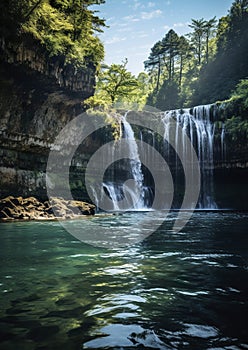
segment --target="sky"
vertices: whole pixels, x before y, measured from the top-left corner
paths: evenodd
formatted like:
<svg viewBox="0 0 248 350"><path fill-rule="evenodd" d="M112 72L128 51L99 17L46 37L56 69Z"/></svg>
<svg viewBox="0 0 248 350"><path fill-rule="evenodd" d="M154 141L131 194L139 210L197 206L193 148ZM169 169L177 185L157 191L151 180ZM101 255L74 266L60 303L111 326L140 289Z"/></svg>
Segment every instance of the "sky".
<svg viewBox="0 0 248 350"><path fill-rule="evenodd" d="M192 30L187 26L191 23L191 19L199 19L203 18L209 20L215 16L218 19L227 14L234 0L133 0L106 0L105 4L92 7L93 10L100 11L96 14L101 18L105 18L108 28L104 28L104 32L99 36L105 47L105 63L109 65L113 63L120 64L126 57L128 61L127 69L137 76L139 72L144 71L144 66L143 62L148 58L151 48L157 41L161 40L168 31L172 29L180 35L184 35Z"/></svg>

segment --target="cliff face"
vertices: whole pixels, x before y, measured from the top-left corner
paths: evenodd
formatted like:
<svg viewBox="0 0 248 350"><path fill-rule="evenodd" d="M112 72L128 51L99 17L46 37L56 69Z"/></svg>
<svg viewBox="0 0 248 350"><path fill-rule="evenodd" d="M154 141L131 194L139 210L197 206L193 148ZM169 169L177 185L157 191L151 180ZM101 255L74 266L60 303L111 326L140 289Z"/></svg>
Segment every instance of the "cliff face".
<svg viewBox="0 0 248 350"><path fill-rule="evenodd" d="M82 101L94 93L94 67L78 70L74 67L65 65L61 57L48 58L42 48L31 43L24 42L17 46L7 45L2 39L0 55L0 182L0 198L11 194L27 196L31 194L41 198L46 198L45 177L45 172L48 154L54 140L62 128L73 118L84 111ZM91 152L90 143L86 154Z"/></svg>
<svg viewBox="0 0 248 350"><path fill-rule="evenodd" d="M19 70L28 72L28 74L32 74L32 72L43 81L43 84L49 83L50 86L63 88L64 90L74 92L79 92L82 96L87 97L93 94L95 81L95 67L90 63L84 68L78 68L65 62L65 58L62 56L56 56L50 57L43 47L26 34L22 36L19 42L12 42L6 41L4 38L0 38L0 53L1 61L8 63L13 66L19 68Z"/></svg>
<svg viewBox="0 0 248 350"><path fill-rule="evenodd" d="M0 56L0 190L0 198L10 195L21 196L35 196L41 199L46 199L47 195L45 177L48 156L56 137L66 124L79 114L84 112L83 101L94 92L94 67L90 66L84 69L79 70L72 66L66 65L62 57L48 57L43 49L28 39L19 44L8 44L3 40L1 41ZM243 184L240 193L246 193L243 185L247 182L248 152L247 138L241 138L238 131L237 136L233 130L232 123L225 131L225 148L221 143L223 124L233 115L233 111L226 109L217 114L216 110L211 115L212 121L216 123L215 160L216 183L229 188L235 182ZM88 200L83 177L85 167L92 153L99 148L101 142L107 137L104 130L104 135L99 131L98 135L93 135L86 140L74 158L74 164L70 170L71 189L76 199ZM89 118L89 123L94 118ZM226 192L225 188L222 192Z"/></svg>

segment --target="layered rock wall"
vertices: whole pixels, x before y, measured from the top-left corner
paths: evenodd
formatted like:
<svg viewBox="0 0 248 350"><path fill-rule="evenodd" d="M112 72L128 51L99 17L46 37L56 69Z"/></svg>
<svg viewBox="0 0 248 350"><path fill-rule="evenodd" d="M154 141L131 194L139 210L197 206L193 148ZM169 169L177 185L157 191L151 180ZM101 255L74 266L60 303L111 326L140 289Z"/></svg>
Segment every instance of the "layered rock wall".
<svg viewBox="0 0 248 350"><path fill-rule="evenodd" d="M79 70L72 66L65 65L62 57L49 58L44 50L39 46L25 39L19 45L7 43L2 38L0 53L0 198L10 195L28 196L32 195L42 199L46 199L45 171L49 152L56 137L64 126L76 116L84 111L84 100L94 93L94 66ZM82 163L87 160L94 142L89 140L82 155Z"/></svg>
<svg viewBox="0 0 248 350"><path fill-rule="evenodd" d="M66 90L74 92L78 92L86 96L92 95L94 91L95 79L95 69L94 65L88 62L85 68L78 68L71 64L65 63L65 56L50 56L46 50L28 34L24 34L18 41L9 42L4 37L0 38L0 53L1 61L28 71L40 76L42 79L50 82L50 84L56 85Z"/></svg>

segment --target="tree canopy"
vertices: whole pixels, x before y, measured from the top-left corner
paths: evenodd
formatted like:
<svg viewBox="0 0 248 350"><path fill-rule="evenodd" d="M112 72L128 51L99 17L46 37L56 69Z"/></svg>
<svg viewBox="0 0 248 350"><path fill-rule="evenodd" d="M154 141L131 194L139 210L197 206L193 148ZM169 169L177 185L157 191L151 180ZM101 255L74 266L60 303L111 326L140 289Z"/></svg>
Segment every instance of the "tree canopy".
<svg viewBox="0 0 248 350"><path fill-rule="evenodd" d="M126 58L121 64L113 64L109 66L105 64L103 64L97 78L96 91L94 96L90 98L86 101L91 107L107 107L112 106L117 103L128 106L140 106L145 104L146 100L148 84L148 75L144 72L139 74L137 78L130 72L126 68L128 62Z"/></svg>
<svg viewBox="0 0 248 350"><path fill-rule="evenodd" d="M186 107L192 105L209 103L228 98L240 80L248 77L248 0L235 0L232 5L227 16L223 17L217 22L216 17L208 19L192 19L189 25L191 32L184 36L180 36L172 29L167 32L164 37L153 45L148 59L144 62L145 68L148 72L150 84L152 87L152 92L148 98L148 103L163 109Z"/></svg>
<svg viewBox="0 0 248 350"><path fill-rule="evenodd" d="M51 56L56 55L61 55L65 56L67 62L80 66L85 64L85 62L91 62L96 65L103 59L104 53L103 45L100 41L94 34L96 31L100 31L104 25L104 20L98 17L95 12L89 9L90 5L104 3L106 0L4 0L0 5L0 16L1 30L3 37L7 40L16 41L24 35L28 35L41 44L48 52Z"/></svg>

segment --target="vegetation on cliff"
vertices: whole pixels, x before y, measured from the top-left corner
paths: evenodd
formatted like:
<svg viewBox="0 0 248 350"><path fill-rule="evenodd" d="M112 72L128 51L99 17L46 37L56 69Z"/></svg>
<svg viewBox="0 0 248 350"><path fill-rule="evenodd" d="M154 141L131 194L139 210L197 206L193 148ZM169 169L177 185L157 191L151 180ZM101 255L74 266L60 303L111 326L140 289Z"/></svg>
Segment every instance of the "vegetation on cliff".
<svg viewBox="0 0 248 350"><path fill-rule="evenodd" d="M248 15L248 0L235 0L230 9L228 15L219 19L215 17L208 19L193 19L189 26L192 31L181 37L171 28L164 37L153 45L148 59L144 62L146 73L142 72L136 77L126 70L126 59L120 64L105 65L101 67L97 80L95 96L87 101L91 107L100 106L104 108L113 104L120 103L132 109L135 102L139 109L146 104L162 110L166 110L204 104L213 103L217 101L229 101L230 106L236 101L235 105L239 104L234 116L243 119L247 118L247 105L248 91L245 87L247 83L248 71L248 39L247 35ZM239 96L242 89L242 98Z"/></svg>
<svg viewBox="0 0 248 350"><path fill-rule="evenodd" d="M126 69L127 63L126 59L120 64L104 65L100 66L104 55L103 45L95 33L101 31L105 25L104 20L98 17L95 11L90 9L91 5L102 4L106 0L8 0L0 4L0 27L4 40L18 44L25 38L31 38L39 43L48 52L50 57L62 57L63 61L76 67L85 67L92 65L99 68L95 96L87 100L85 104L91 107L100 106L103 110L114 104L119 103L132 109L135 104L140 108L146 104L164 110L228 100L229 104L226 115L230 128L235 134L238 129L247 130L248 90L247 86L248 68L248 39L247 35L248 13L248 0L235 0L232 5L228 14L217 21L216 17L208 19L192 19L190 26L191 32L184 36L180 36L171 28L164 37L153 45L148 59L144 62L147 73L141 72L137 78Z"/></svg>
<svg viewBox="0 0 248 350"><path fill-rule="evenodd" d="M221 18L218 23L215 17L208 20L202 19L192 19L192 23L188 26L193 30L185 36L180 36L172 29L159 41L155 43L148 58L144 63L149 75L149 80L152 90L148 97L147 103L164 110L202 104L212 103L218 100L224 100L229 98L239 81L248 77L248 34L247 30L248 22L248 0L235 0L227 16Z"/></svg>
<svg viewBox="0 0 248 350"><path fill-rule="evenodd" d="M248 78L240 81L236 88L232 93L231 98L224 102L226 106L223 115L227 137L227 141L236 146L232 147L236 150L246 150L248 143Z"/></svg>
<svg viewBox="0 0 248 350"><path fill-rule="evenodd" d="M142 72L137 78L125 68L128 62L126 58L121 64L103 65L102 66L97 78L96 89L95 95L89 98L86 102L87 105L91 107L99 107L102 109L109 109L109 107L114 105L133 109L141 107L146 103L146 96L147 96L149 87L147 74Z"/></svg>
<svg viewBox="0 0 248 350"><path fill-rule="evenodd" d="M21 42L24 37L29 37L36 41L46 49L50 56L60 56L64 57L66 63L71 63L79 67L86 66L90 63L97 67L104 55L104 49L102 44L99 39L95 36L95 32L99 32L104 25L104 20L97 16L94 11L90 10L90 5L105 3L105 0L7 0L0 3L0 29L4 40L16 43Z"/></svg>

